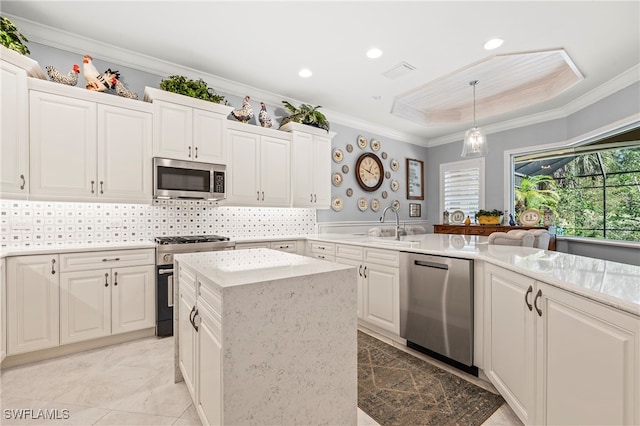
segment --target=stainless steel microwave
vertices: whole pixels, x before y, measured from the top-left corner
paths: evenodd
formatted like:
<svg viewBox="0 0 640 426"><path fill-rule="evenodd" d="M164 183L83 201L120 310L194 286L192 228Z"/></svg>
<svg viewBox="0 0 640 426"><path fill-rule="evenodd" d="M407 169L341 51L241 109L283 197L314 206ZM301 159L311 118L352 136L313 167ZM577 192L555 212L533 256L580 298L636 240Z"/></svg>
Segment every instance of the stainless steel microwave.
<svg viewBox="0 0 640 426"><path fill-rule="evenodd" d="M153 157L153 170L154 198L177 199L195 199L218 200L224 199L226 195L226 165Z"/></svg>

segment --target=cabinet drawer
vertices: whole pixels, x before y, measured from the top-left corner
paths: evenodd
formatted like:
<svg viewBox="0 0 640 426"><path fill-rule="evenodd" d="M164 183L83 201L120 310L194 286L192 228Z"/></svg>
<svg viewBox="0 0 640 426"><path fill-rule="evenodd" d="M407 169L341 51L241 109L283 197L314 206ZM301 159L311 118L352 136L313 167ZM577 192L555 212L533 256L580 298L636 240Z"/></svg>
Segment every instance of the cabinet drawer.
<svg viewBox="0 0 640 426"><path fill-rule="evenodd" d="M467 228L466 231L466 235L474 235L487 236L494 231L492 229L474 228Z"/></svg>
<svg viewBox="0 0 640 426"><path fill-rule="evenodd" d="M134 250L121 250L60 254L61 272L66 272L106 268L145 265L151 265L155 264L155 249L136 249Z"/></svg>
<svg viewBox="0 0 640 426"><path fill-rule="evenodd" d="M202 302L206 303L212 312L213 316L217 321L221 321L222 309L221 293L219 288L212 283L202 278L198 277L197 286L197 303L199 304Z"/></svg>
<svg viewBox="0 0 640 426"><path fill-rule="evenodd" d="M331 256L335 255L335 244L333 243L315 242L311 241L310 244L311 249L311 253L318 253L322 254L331 255Z"/></svg>
<svg viewBox="0 0 640 426"><path fill-rule="evenodd" d="M235 247L236 250L248 249L263 248L271 248L270 243L268 242L256 242L254 243L237 243Z"/></svg>
<svg viewBox="0 0 640 426"><path fill-rule="evenodd" d="M309 256L315 258L332 262L335 262L335 256L331 254L319 253L312 252Z"/></svg>
<svg viewBox="0 0 640 426"><path fill-rule="evenodd" d="M336 244L336 258L341 259L350 259L355 260L362 261L363 257L363 248L359 246L348 245L340 244Z"/></svg>
<svg viewBox="0 0 640 426"><path fill-rule="evenodd" d="M297 252L297 241L282 241L278 242L271 242L270 247L272 249L286 252L295 253Z"/></svg>
<svg viewBox="0 0 640 426"><path fill-rule="evenodd" d="M391 250L383 250L377 249L365 248L364 253L365 258L364 259L366 263L370 263L395 267L399 267L399 251Z"/></svg>

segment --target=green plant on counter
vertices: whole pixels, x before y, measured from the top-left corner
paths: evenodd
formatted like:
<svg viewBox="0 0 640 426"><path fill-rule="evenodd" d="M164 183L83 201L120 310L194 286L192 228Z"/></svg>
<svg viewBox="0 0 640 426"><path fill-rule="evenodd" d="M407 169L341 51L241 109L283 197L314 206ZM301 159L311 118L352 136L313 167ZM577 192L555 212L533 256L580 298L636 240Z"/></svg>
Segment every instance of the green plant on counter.
<svg viewBox="0 0 640 426"><path fill-rule="evenodd" d="M27 38L17 30L16 26L7 18L3 17L0 17L0 44L23 55L31 54L26 45L21 41L28 42Z"/></svg>
<svg viewBox="0 0 640 426"><path fill-rule="evenodd" d="M281 101L290 113L288 117L282 118L281 127L289 122L293 122L312 126L326 130L328 132L330 128L330 124L324 115L324 114L317 110L322 106L313 107L308 104L301 104L299 108L297 108L287 101Z"/></svg>
<svg viewBox="0 0 640 426"><path fill-rule="evenodd" d="M167 79L163 79L160 83L160 88L166 91L220 104L228 105L228 102L226 101L224 96L217 94L213 88L208 87L207 83L203 79L192 80L180 75L170 75Z"/></svg>
<svg viewBox="0 0 640 426"><path fill-rule="evenodd" d="M495 209L493 210L478 210L475 216L477 218L481 216L502 216L503 212L499 210Z"/></svg>

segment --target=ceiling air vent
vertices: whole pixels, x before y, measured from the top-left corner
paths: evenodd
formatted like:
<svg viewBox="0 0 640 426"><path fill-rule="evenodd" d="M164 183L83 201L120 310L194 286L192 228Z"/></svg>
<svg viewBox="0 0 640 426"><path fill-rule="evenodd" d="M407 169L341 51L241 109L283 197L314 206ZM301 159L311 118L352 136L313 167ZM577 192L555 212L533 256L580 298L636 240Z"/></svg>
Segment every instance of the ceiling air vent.
<svg viewBox="0 0 640 426"><path fill-rule="evenodd" d="M401 62L389 70L383 73L383 75L391 79L395 79L402 76L407 74L415 69L415 67L405 62Z"/></svg>

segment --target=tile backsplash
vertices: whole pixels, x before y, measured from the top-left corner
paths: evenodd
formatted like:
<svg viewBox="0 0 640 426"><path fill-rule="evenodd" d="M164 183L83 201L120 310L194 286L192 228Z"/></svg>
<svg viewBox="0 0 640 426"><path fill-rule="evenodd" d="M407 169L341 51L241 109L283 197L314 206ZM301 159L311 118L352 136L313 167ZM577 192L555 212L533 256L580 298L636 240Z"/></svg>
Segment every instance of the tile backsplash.
<svg viewBox="0 0 640 426"><path fill-rule="evenodd" d="M151 204L136 204L53 202L10 200L0 200L0 247L59 246L71 244L94 244L149 241L158 236L219 234L233 239L287 235L308 235L316 232L316 209L251 207L230 207L216 206L215 202L192 200L156 200Z"/></svg>

